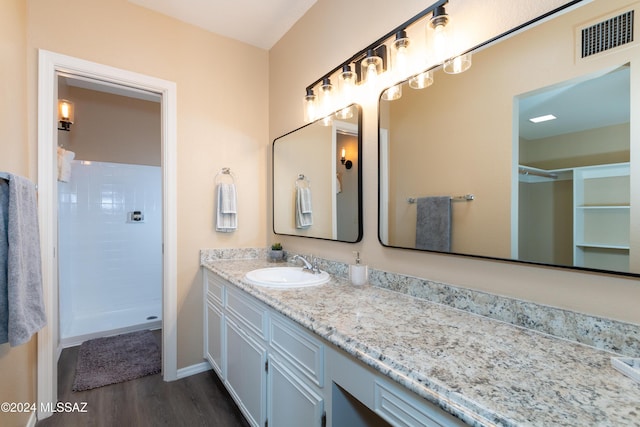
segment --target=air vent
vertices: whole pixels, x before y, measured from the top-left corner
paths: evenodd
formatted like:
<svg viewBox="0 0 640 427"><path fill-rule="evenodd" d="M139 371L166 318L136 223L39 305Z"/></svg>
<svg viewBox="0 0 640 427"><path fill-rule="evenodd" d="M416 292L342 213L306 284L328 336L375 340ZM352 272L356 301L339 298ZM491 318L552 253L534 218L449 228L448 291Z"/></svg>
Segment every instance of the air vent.
<svg viewBox="0 0 640 427"><path fill-rule="evenodd" d="M597 54L623 45L633 41L634 11L632 10L586 28L582 29L581 33L582 39L582 58Z"/></svg>

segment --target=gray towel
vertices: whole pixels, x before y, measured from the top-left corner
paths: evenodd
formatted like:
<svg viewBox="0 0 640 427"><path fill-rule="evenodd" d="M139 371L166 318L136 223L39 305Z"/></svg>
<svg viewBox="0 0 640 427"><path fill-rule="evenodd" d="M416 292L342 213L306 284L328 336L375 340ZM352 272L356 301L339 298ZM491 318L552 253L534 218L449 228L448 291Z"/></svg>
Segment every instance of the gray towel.
<svg viewBox="0 0 640 427"><path fill-rule="evenodd" d="M416 243L416 248L435 251L450 252L451 248L451 199L446 195L441 197L423 197L417 199Z"/></svg>
<svg viewBox="0 0 640 427"><path fill-rule="evenodd" d="M30 180L10 174L8 186L5 180L0 180L0 343L9 342L12 347L26 343L46 324L42 287L41 260L35 186Z"/></svg>

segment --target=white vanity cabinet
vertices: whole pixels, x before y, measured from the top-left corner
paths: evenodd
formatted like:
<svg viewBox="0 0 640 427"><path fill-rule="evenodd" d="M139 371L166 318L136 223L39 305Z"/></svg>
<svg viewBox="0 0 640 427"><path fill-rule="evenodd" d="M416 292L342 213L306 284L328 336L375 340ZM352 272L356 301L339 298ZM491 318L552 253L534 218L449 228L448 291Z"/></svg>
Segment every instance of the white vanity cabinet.
<svg viewBox="0 0 640 427"><path fill-rule="evenodd" d="M267 357L266 332L267 312L261 304L239 290L227 287L226 295L227 299L224 315L226 346L226 376L224 383L251 425L256 426L266 426L266 395Z"/></svg>
<svg viewBox="0 0 640 427"><path fill-rule="evenodd" d="M223 356L226 352L223 347L225 343L224 336L224 323L223 310L225 295L225 282L222 278L205 269L203 270L204 280L204 304L205 322L204 329L205 333L204 340L204 358L209 362L221 379L226 376L223 370Z"/></svg>
<svg viewBox="0 0 640 427"><path fill-rule="evenodd" d="M268 388L268 418L273 426L322 426L326 424L324 398L324 347L321 342L316 339L289 320L275 313L271 313L270 324L270 342Z"/></svg>
<svg viewBox="0 0 640 427"><path fill-rule="evenodd" d="M221 379L251 426L297 427L302 425L312 427L325 425L323 385L324 379L323 366L323 347L321 343L289 320L269 310L264 304L205 269L203 273L205 294L204 345L204 355Z"/></svg>
<svg viewBox="0 0 640 427"><path fill-rule="evenodd" d="M326 426L375 427L388 425L403 426L458 426L463 424L457 419L325 341L207 269L203 269L205 297L204 312L204 355L216 372L250 424L257 427L322 427Z"/></svg>

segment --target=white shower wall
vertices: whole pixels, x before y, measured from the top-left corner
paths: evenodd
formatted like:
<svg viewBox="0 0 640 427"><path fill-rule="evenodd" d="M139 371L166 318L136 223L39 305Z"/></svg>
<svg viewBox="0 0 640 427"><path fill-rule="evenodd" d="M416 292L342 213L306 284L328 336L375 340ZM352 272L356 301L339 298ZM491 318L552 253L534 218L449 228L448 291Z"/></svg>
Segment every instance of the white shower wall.
<svg viewBox="0 0 640 427"><path fill-rule="evenodd" d="M61 342L69 342L78 337L90 337L104 331L131 330L141 325L158 324L162 310L162 196L160 167L99 162L73 161L69 183L58 182L59 238L59 280L60 334ZM145 222L128 222L128 212L142 211Z"/></svg>

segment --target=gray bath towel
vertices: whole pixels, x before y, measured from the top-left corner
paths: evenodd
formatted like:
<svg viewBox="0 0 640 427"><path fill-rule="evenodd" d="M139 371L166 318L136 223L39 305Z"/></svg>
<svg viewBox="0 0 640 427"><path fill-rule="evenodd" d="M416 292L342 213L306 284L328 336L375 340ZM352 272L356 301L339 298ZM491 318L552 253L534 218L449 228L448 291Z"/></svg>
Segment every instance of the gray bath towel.
<svg viewBox="0 0 640 427"><path fill-rule="evenodd" d="M446 195L441 197L423 197L417 199L416 243L416 248L437 251L450 252L451 248L451 199Z"/></svg>
<svg viewBox="0 0 640 427"><path fill-rule="evenodd" d="M41 260L35 186L30 180L14 175L9 175L8 198L6 181L0 179L0 266L0 336L0 343L9 342L11 346L21 345L29 341L33 335L46 324L42 287Z"/></svg>

